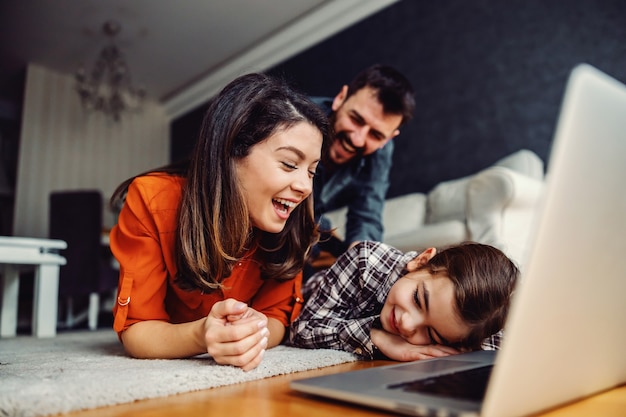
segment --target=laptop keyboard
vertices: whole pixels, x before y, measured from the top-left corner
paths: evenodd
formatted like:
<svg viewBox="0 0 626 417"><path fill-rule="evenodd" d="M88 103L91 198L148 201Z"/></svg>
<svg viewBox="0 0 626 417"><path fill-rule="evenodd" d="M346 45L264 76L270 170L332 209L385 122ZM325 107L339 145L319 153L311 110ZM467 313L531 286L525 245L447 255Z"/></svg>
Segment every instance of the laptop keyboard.
<svg viewBox="0 0 626 417"><path fill-rule="evenodd" d="M405 391L444 396L452 396L460 399L477 400L479 401L483 399L486 391L487 383L493 367L491 364L487 366L441 375L435 377L405 382L398 384L390 385L389 388L394 389L400 389Z"/></svg>

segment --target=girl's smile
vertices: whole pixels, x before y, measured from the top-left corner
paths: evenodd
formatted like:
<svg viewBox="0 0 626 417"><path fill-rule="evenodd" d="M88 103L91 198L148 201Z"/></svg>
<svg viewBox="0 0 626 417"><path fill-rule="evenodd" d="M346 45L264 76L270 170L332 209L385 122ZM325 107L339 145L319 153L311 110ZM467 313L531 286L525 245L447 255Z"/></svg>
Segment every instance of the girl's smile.
<svg viewBox="0 0 626 417"><path fill-rule="evenodd" d="M454 287L451 280L446 276L439 275L433 276L425 270L420 270L413 272L409 272L394 283L386 300L381 313L381 320L384 330L401 337L411 344L420 345L438 344L447 345L457 342L465 338L469 332L469 327L460 318L455 306Z"/></svg>
<svg viewBox="0 0 626 417"><path fill-rule="evenodd" d="M395 317L394 310L392 309L389 316L389 322L390 332L393 333L399 334L399 331L397 327Z"/></svg>

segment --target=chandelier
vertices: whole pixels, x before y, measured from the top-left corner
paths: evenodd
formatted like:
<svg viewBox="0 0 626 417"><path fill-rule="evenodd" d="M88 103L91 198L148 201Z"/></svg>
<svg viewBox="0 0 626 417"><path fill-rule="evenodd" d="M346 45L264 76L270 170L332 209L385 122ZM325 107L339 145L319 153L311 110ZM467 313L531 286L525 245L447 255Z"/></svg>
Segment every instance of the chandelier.
<svg viewBox="0 0 626 417"><path fill-rule="evenodd" d="M102 31L110 41L101 51L89 75L83 66L80 66L75 75L76 83L76 89L80 97L83 107L88 110L101 111L112 117L115 121L119 121L122 113L126 111L134 111L139 109L145 97L145 90L132 86L130 71L123 54L115 43L115 38L121 29L120 24L114 21L108 21L104 23Z"/></svg>

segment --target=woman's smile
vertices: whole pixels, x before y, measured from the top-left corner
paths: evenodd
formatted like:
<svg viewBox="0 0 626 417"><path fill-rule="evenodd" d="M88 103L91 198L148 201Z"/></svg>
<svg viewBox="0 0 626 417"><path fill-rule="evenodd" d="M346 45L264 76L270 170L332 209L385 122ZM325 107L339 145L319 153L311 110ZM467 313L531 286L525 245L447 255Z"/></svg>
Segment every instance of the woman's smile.
<svg viewBox="0 0 626 417"><path fill-rule="evenodd" d="M249 155L237 162L237 174L246 199L247 206L253 226L263 231L274 233L281 232L290 216L301 202L305 200L312 192L313 176L320 158L322 139L320 131L308 123L302 122L278 130L264 141L252 147Z"/></svg>
<svg viewBox="0 0 626 417"><path fill-rule="evenodd" d="M286 221L290 214L295 208L298 204L297 202L291 201L285 199L279 198L274 198L272 202L279 217Z"/></svg>

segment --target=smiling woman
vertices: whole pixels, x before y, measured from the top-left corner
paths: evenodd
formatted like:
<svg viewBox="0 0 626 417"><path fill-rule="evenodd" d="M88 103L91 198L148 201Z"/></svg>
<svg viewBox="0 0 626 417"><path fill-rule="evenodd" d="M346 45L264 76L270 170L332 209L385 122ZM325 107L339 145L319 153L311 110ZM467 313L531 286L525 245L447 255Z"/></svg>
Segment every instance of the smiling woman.
<svg viewBox="0 0 626 417"><path fill-rule="evenodd" d="M248 157L236 161L237 176L244 192L253 227L272 233L280 233L290 215L312 192L312 179L320 159L322 136L318 128L308 123L301 122L290 127L278 130L263 142L252 148Z"/></svg>
<svg viewBox="0 0 626 417"><path fill-rule="evenodd" d="M114 325L126 350L131 356L145 358L177 358L209 353L218 363L238 366L248 371L261 363L265 349L277 345L283 339L286 327L299 312L302 301L300 287L305 256L319 235L313 219L311 197L313 176L328 134L327 118L314 103L279 80L260 74L250 74L238 78L225 87L210 105L204 118L195 149L189 160L141 174L122 183L110 199L113 206L124 200L118 223L110 232L111 250L121 265Z"/></svg>

